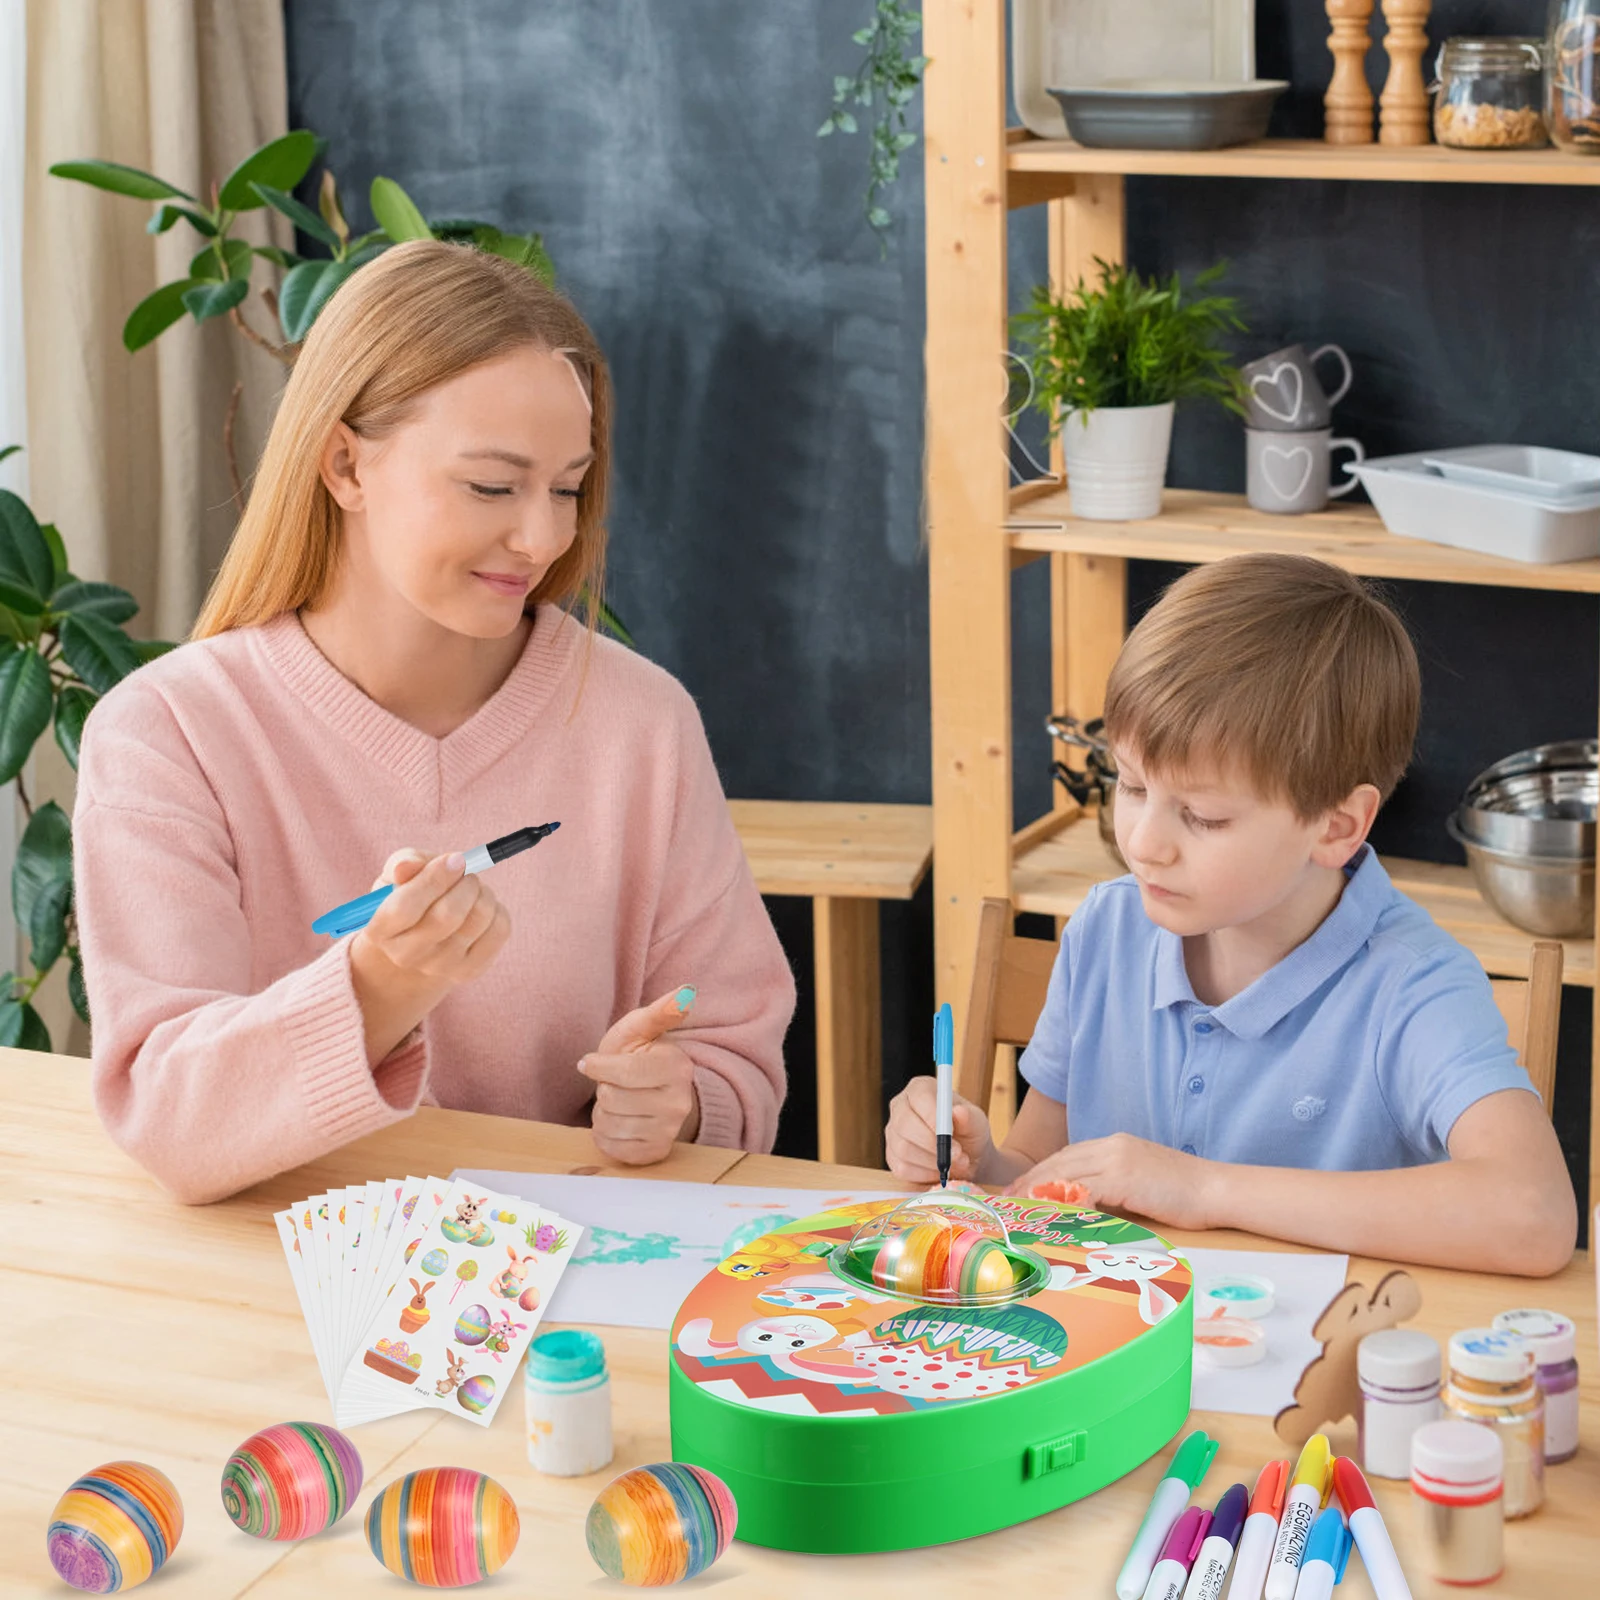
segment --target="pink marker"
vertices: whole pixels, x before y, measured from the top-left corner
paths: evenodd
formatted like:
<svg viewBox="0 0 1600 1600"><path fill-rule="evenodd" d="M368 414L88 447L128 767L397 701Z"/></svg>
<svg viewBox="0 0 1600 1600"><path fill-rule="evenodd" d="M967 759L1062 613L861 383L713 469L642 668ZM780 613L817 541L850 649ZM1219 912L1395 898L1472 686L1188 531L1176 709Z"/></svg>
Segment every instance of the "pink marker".
<svg viewBox="0 0 1600 1600"><path fill-rule="evenodd" d="M1199 1507L1189 1507L1180 1517L1165 1541L1160 1558L1143 1593L1143 1600L1180 1600L1192 1565L1201 1548L1212 1519L1211 1513Z"/></svg>
<svg viewBox="0 0 1600 1600"><path fill-rule="evenodd" d="M1411 1592L1384 1522L1375 1504L1365 1477L1355 1463L1347 1458L1336 1458L1333 1470L1334 1492L1348 1519L1349 1526L1378 1600L1412 1600Z"/></svg>

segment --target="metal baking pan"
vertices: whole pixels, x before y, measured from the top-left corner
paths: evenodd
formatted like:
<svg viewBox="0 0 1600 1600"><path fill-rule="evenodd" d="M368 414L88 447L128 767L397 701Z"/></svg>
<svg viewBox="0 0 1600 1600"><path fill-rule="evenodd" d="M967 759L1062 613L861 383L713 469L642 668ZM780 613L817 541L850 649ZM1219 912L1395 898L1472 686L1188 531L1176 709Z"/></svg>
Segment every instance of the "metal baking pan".
<svg viewBox="0 0 1600 1600"><path fill-rule="evenodd" d="M1283 80L1257 80L1247 83L1210 83L1155 79L1126 79L1079 87L1050 87L1048 92L1060 104L1071 138L1085 147L1131 149L1213 149L1264 138L1273 104L1289 85Z"/></svg>

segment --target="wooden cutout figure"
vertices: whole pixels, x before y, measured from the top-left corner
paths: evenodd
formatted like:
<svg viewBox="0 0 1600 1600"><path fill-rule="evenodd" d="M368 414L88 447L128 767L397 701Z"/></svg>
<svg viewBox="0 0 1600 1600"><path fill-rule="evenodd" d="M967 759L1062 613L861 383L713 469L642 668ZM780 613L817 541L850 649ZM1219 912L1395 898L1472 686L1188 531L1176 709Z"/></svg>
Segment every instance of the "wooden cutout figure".
<svg viewBox="0 0 1600 1600"><path fill-rule="evenodd" d="M1297 1449L1326 1425L1357 1416L1361 1401L1357 1367L1357 1349L1362 1338L1375 1331L1389 1328L1414 1316L1421 1307L1421 1293L1413 1277L1400 1269L1387 1274L1369 1294L1364 1284L1348 1282L1318 1317L1312 1335L1323 1343L1323 1352L1309 1363L1293 1391L1295 1403L1276 1415L1273 1426L1280 1439Z"/></svg>

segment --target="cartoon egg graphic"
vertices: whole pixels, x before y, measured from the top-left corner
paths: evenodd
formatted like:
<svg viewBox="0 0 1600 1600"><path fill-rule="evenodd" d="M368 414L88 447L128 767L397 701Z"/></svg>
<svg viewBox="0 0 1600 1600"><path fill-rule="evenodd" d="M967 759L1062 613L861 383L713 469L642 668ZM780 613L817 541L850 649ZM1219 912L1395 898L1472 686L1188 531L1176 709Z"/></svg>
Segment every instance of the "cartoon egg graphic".
<svg viewBox="0 0 1600 1600"><path fill-rule="evenodd" d="M408 1265L421 1242L420 1238L410 1241L406 1247L404 1254L404 1263Z"/></svg>
<svg viewBox="0 0 1600 1600"><path fill-rule="evenodd" d="M455 1218L447 1218L441 1222L441 1231L446 1239L455 1242L467 1242L473 1230L473 1225Z"/></svg>
<svg viewBox="0 0 1600 1600"><path fill-rule="evenodd" d="M516 1213L502 1209L492 1212L492 1220L498 1222L509 1225L513 1225L518 1221Z"/></svg>
<svg viewBox="0 0 1600 1600"><path fill-rule="evenodd" d="M475 1414L481 1414L493 1400L495 1389L495 1380L490 1375L476 1375L463 1382L456 1391L457 1400L463 1409Z"/></svg>
<svg viewBox="0 0 1600 1600"><path fill-rule="evenodd" d="M441 1248L436 1247L423 1255L419 1263L421 1270L430 1276L437 1277L443 1274L448 1265L448 1254Z"/></svg>
<svg viewBox="0 0 1600 1600"><path fill-rule="evenodd" d="M479 1223L466 1241L473 1247L482 1248L494 1244L494 1233L487 1223Z"/></svg>
<svg viewBox="0 0 1600 1600"><path fill-rule="evenodd" d="M537 1309L540 1300L538 1288L529 1286L521 1295L518 1301L519 1307L527 1312Z"/></svg>
<svg viewBox="0 0 1600 1600"><path fill-rule="evenodd" d="M480 1304L473 1304L464 1309L456 1321L454 1335L457 1342L470 1346L481 1345L488 1336L491 1324L490 1314L487 1308Z"/></svg>

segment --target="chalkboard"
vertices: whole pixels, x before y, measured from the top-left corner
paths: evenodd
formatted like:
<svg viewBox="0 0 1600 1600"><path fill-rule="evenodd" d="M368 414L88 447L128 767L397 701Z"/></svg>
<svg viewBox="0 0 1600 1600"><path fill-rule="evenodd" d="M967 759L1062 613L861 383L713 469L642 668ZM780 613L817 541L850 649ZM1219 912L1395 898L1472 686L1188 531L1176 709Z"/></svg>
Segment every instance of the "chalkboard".
<svg viewBox="0 0 1600 1600"><path fill-rule="evenodd" d="M467 214L544 234L562 278L610 353L619 395L611 596L646 652L680 677L699 701L728 792L742 796L920 801L930 794L926 566L920 533L924 306L920 156L912 151L892 201L896 224L887 259L862 220L865 136L816 139L835 74L853 71L870 0L546 0L286 0L292 120L327 135L340 181L357 198L378 172L399 179L432 217ZM1600 380L1592 315L1600 191L1550 188L1137 179L1128 183L1129 257L1140 269L1192 271L1224 257L1251 324L1248 354L1298 339L1339 341L1356 362L1356 384L1336 420L1374 453L1501 439L1600 450ZM1521 745L1593 732L1600 679L1600 623L1593 600L1516 591L1393 585L1424 659L1426 705L1417 763L1374 832L1385 851L1457 860L1442 821L1472 772ZM1019 822L1048 806L1048 606L1041 565L1015 580L1016 791ZM931 894L884 911L888 1088L924 1066L931 993ZM1330 64L1322 0L1257 0L1259 73L1292 80L1273 131L1316 137ZM1239 425L1218 411L1180 409L1170 482L1213 489L1243 488ZM1429 34L1542 32L1545 0L1435 0ZM1587 1126L1587 992L1570 991L1558 1121L1574 1151ZM779 1147L803 1154L812 1135L809 990L789 1046L794 1092ZM1012 218L1013 298L1046 274L1043 215L1036 209ZM810 969L809 908L773 901L774 916L804 986ZM1135 564L1131 607L1146 606L1173 570ZM1380 89L1385 57L1374 45L1368 75Z"/></svg>

